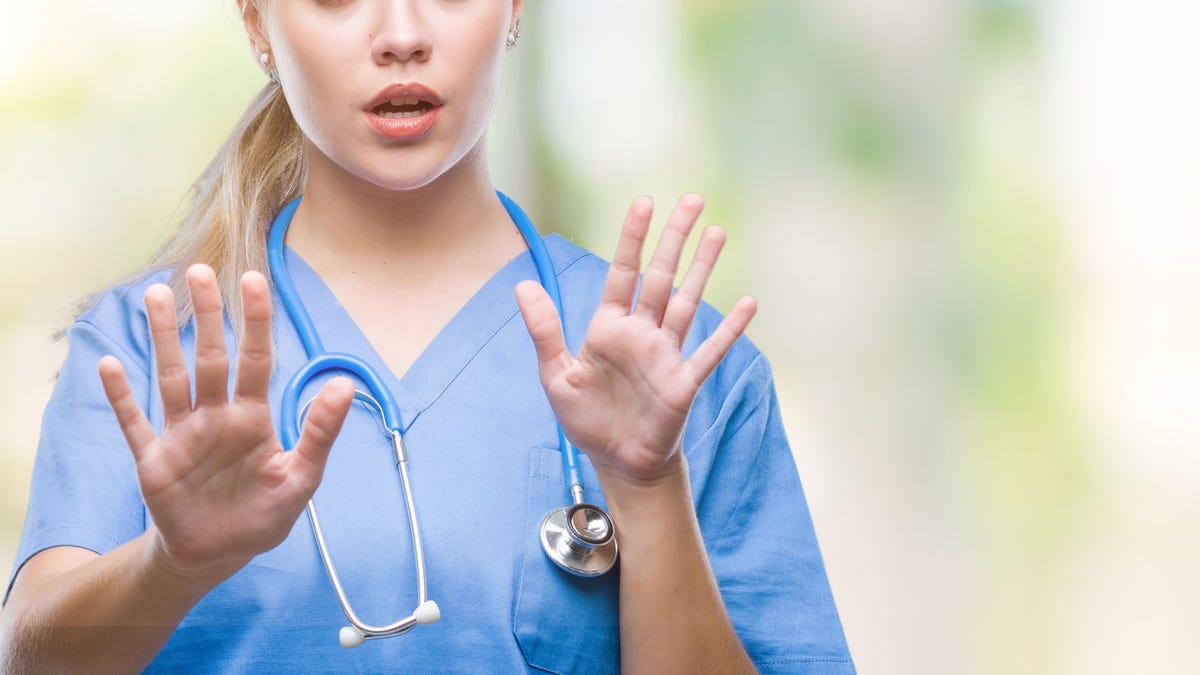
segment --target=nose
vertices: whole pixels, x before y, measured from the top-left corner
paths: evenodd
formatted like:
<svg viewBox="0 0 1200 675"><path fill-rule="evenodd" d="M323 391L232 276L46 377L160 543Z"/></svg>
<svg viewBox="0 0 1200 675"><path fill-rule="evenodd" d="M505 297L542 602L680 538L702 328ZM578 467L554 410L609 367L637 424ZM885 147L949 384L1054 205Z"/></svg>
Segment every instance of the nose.
<svg viewBox="0 0 1200 675"><path fill-rule="evenodd" d="M385 66L393 62L426 61L430 57L432 48L431 33L427 20L422 10L423 0L382 0L375 3L374 30L371 39L372 57L378 65Z"/></svg>

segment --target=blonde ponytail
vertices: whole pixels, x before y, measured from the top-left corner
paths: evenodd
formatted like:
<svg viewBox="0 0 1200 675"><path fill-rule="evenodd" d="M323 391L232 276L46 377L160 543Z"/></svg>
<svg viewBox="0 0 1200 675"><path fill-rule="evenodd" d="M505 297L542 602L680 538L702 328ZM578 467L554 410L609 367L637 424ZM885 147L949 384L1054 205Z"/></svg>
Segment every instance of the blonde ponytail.
<svg viewBox="0 0 1200 675"><path fill-rule="evenodd" d="M281 206L301 192L307 170L303 150L303 138L278 84L268 84L251 104L232 135L193 185L188 205L175 232L148 264L147 271L171 269L170 285L177 301L177 317L181 327L189 322L194 312L186 286L185 271L192 263L205 263L214 269L227 312L237 333L241 332L240 278L246 271L255 270L267 274L266 240L271 221Z"/></svg>

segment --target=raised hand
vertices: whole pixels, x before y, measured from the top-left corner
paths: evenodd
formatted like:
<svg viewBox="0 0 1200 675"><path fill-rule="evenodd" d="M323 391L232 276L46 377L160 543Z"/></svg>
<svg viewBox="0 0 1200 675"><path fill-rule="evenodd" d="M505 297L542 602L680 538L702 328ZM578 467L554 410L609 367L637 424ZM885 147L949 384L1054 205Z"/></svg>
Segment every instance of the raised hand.
<svg viewBox="0 0 1200 675"><path fill-rule="evenodd" d="M699 306L704 288L726 239L722 229L706 227L684 280L674 295L672 289L683 247L704 206L699 195L684 195L671 215L638 289L641 255L654 206L648 198L635 199L628 213L598 307L577 357L572 356L564 343L560 322L552 302L537 282L522 282L516 289L518 302L538 355L541 380L553 408L569 440L587 454L599 471L616 471L630 479L652 482L673 472L679 465L681 435L692 403L702 383L744 331L756 310L756 302L747 296L739 300L717 328L686 360L680 350Z"/></svg>
<svg viewBox="0 0 1200 675"><path fill-rule="evenodd" d="M266 281L259 273L249 272L241 280L245 325L238 353L236 380L232 399L228 394L229 359L225 344L221 300L213 270L201 264L187 270L187 281L195 313L195 400L177 331L174 299L170 289L161 283L146 290L145 299L155 352L165 420L163 434L158 436L134 398L120 362L112 356L103 358L98 366L106 394L135 458L138 478L164 562L184 574L231 573L257 555L281 543L320 482L328 454L353 399L353 384L345 378L334 378L323 387L308 414L296 449L284 453L276 437L268 401L268 384L272 366L271 303Z"/></svg>

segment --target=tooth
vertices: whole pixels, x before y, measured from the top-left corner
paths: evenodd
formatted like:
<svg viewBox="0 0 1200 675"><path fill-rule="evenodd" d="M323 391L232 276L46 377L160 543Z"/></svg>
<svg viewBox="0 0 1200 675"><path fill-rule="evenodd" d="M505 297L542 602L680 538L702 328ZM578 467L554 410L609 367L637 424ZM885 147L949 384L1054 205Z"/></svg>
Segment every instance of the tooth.
<svg viewBox="0 0 1200 675"><path fill-rule="evenodd" d="M423 111L384 111L378 114L386 118L411 118L423 115Z"/></svg>
<svg viewBox="0 0 1200 675"><path fill-rule="evenodd" d="M408 105L416 105L419 103L419 99L414 96L407 96L404 102Z"/></svg>

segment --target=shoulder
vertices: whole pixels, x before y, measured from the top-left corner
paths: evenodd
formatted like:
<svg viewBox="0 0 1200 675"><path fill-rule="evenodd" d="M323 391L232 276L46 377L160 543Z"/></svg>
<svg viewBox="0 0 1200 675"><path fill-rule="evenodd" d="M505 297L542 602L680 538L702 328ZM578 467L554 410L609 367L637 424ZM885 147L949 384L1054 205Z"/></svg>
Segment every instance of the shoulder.
<svg viewBox="0 0 1200 675"><path fill-rule="evenodd" d="M100 292L89 300L87 309L77 316L71 327L67 331L68 342L73 344L85 338L98 340L118 349L135 362L148 365L152 352L149 328L143 298L146 289L157 283L166 283L170 277L170 270L151 271Z"/></svg>
<svg viewBox="0 0 1200 675"><path fill-rule="evenodd" d="M595 285L598 294L610 263L605 259L556 233L551 233L543 238L554 265L557 275L562 283L570 284L571 288L577 290L582 285Z"/></svg>

